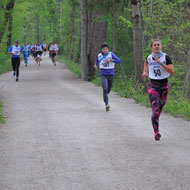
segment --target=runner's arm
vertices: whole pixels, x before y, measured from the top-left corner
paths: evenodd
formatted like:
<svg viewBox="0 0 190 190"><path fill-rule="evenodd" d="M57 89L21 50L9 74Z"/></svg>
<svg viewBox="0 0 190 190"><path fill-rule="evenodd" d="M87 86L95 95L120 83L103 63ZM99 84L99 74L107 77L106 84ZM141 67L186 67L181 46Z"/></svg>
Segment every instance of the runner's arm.
<svg viewBox="0 0 190 190"><path fill-rule="evenodd" d="M112 54L112 60L111 61L117 64L121 64L121 60L113 53Z"/></svg>
<svg viewBox="0 0 190 190"><path fill-rule="evenodd" d="M144 79L148 76L147 72L148 68L148 64L146 59L144 62L144 67L142 77Z"/></svg>
<svg viewBox="0 0 190 190"><path fill-rule="evenodd" d="M8 52L8 54L16 55L17 54L12 52L12 47L13 46L9 47Z"/></svg>
<svg viewBox="0 0 190 190"><path fill-rule="evenodd" d="M155 58L155 60L158 64L162 64L161 65L165 71L171 74L175 73L174 72L174 69L171 59L167 54L166 56L166 64L162 63L159 58Z"/></svg>
<svg viewBox="0 0 190 190"><path fill-rule="evenodd" d="M94 68L97 69L99 65L99 61L98 58L97 58L94 65Z"/></svg>

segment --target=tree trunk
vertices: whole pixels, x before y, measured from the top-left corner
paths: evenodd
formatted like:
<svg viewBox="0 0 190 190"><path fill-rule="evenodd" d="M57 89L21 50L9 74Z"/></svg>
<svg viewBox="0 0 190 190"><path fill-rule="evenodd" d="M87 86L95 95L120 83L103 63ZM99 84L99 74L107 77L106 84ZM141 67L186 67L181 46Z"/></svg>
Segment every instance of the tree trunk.
<svg viewBox="0 0 190 190"><path fill-rule="evenodd" d="M59 46L59 51L62 56L63 54L63 44L61 43L62 44L58 43L58 42L62 42L62 4L62 0L56 0L57 4L57 8L58 20L58 28L57 26L58 30L58 34L55 36L57 36L56 39L57 42Z"/></svg>
<svg viewBox="0 0 190 190"><path fill-rule="evenodd" d="M39 43L40 39L40 27L39 29L40 25L40 19L38 13L36 15L36 38Z"/></svg>
<svg viewBox="0 0 190 190"><path fill-rule="evenodd" d="M74 62L79 63L80 61L81 56L80 58L81 54L80 55L81 50L81 40L82 39L78 40L77 46L77 50L78 50L76 53L76 55L74 59Z"/></svg>
<svg viewBox="0 0 190 190"><path fill-rule="evenodd" d="M86 80L88 75L88 70L87 66L88 62L87 57L87 32L88 26L87 28L88 24L87 17L88 14L86 4L87 6L87 0L82 0L81 5L81 76L82 80Z"/></svg>
<svg viewBox="0 0 190 190"><path fill-rule="evenodd" d="M75 28L75 10L76 6L75 2L72 2L72 10L71 17L72 27L71 42L70 50L69 55L69 57L72 61L73 59L73 50L74 42Z"/></svg>
<svg viewBox="0 0 190 190"><path fill-rule="evenodd" d="M7 50L9 48L12 42L12 23L13 17L12 19L12 14L10 14L10 16L8 20L8 29L7 33L8 31L7 36Z"/></svg>
<svg viewBox="0 0 190 190"><path fill-rule="evenodd" d="M89 31L91 35L90 34L91 38L88 41L88 80L92 80L93 79L95 74L94 65L95 59L97 58L97 54L101 52L101 45L104 41L105 42L107 30L107 22L101 21L103 22L96 22L95 19L99 14L96 13L98 12L93 12L92 14L92 18L91 23L89 23L91 26Z"/></svg>
<svg viewBox="0 0 190 190"><path fill-rule="evenodd" d="M12 12L14 7L15 1L16 0L10 0L7 4L5 10L4 24L3 25L1 28L0 33L0 44L2 41L3 37L6 30L7 24L8 26L8 32L7 36L8 40L7 42L7 46L8 48L11 44L12 38Z"/></svg>
<svg viewBox="0 0 190 190"><path fill-rule="evenodd" d="M113 13L113 45L112 50L115 54L116 51L117 43L117 20L118 16L117 11L117 5L115 1L116 0L112 0L112 5L113 9L112 7Z"/></svg>
<svg viewBox="0 0 190 190"><path fill-rule="evenodd" d="M97 55L101 50L100 48L102 43L106 40L107 23L103 21L102 22L98 21L100 22L95 21L96 17L100 15L95 9L91 10L91 11L87 9L87 4L86 0L82 0L81 9L82 7L81 32L81 75L83 80L92 80L95 74L95 71L93 67Z"/></svg>
<svg viewBox="0 0 190 190"><path fill-rule="evenodd" d="M138 83L143 83L142 76L143 65L142 54L142 29L141 22L140 5L140 0L131 0L132 4L133 16L132 14L134 27L133 32L133 36L134 50L134 54L135 70L135 74L136 82L135 87L137 87Z"/></svg>

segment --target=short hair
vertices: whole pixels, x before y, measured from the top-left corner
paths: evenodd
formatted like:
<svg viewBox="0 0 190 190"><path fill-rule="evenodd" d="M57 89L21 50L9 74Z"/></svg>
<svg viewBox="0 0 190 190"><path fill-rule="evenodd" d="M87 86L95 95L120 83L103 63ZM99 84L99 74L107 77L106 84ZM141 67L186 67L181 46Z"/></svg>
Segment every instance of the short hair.
<svg viewBox="0 0 190 190"><path fill-rule="evenodd" d="M107 47L109 50L109 46L105 41L103 44L102 42L101 49L104 49L102 48Z"/></svg>

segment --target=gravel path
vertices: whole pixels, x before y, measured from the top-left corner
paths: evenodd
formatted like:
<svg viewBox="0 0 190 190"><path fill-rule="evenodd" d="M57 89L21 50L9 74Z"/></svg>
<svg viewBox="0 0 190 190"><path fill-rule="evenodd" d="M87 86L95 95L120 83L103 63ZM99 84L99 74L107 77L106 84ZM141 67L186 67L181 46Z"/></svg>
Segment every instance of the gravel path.
<svg viewBox="0 0 190 190"><path fill-rule="evenodd" d="M20 79L17 84L11 72L4 74L0 76L0 98L3 99L6 118L6 123L0 126L0 190L190 190L190 122L179 118L175 118L167 114L162 114L160 124L162 137L160 142L156 142L153 137L153 132L150 120L151 110L137 104L132 100L122 98L113 93L109 94L111 108L110 112L105 112L102 96L102 89L89 82L84 82L70 72L64 64L58 64L55 68L48 57L44 57L40 67L30 58L28 67L24 67L23 62L20 71Z"/></svg>

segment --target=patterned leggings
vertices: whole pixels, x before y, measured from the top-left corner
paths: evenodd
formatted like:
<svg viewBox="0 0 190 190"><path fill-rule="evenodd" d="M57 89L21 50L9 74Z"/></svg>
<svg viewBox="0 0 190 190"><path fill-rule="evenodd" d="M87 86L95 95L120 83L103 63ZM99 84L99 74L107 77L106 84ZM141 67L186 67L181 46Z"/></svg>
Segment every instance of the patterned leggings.
<svg viewBox="0 0 190 190"><path fill-rule="evenodd" d="M149 87L148 92L152 109L152 118L151 116L152 124L153 128L155 133L159 132L159 118L163 108L166 103L168 91L168 83L162 84L155 82L150 81L149 83Z"/></svg>

